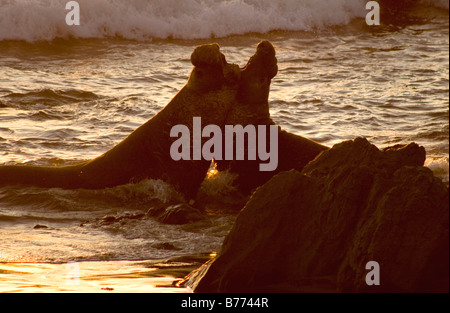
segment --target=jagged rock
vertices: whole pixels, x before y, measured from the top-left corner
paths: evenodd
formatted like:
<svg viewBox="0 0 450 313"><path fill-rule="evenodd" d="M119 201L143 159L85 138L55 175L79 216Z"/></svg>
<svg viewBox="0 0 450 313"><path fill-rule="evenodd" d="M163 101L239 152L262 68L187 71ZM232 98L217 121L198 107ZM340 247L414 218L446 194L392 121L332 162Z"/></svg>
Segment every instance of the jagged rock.
<svg viewBox="0 0 450 313"><path fill-rule="evenodd" d="M45 225L37 224L32 228L35 229L48 229L49 227Z"/></svg>
<svg viewBox="0 0 450 313"><path fill-rule="evenodd" d="M187 204L176 204L178 205L173 205L166 208L164 212L156 219L161 222L166 224L170 224L179 225L204 220L206 219L206 215L199 210Z"/></svg>
<svg viewBox="0 0 450 313"><path fill-rule="evenodd" d="M171 243L169 242L160 242L158 243L152 244L151 247L160 250L180 250L180 248L178 248Z"/></svg>
<svg viewBox="0 0 450 313"><path fill-rule="evenodd" d="M238 216L217 257L194 276L188 283L197 292L300 292L304 291L379 292L448 292L449 283L449 201L448 188L424 166L425 150L414 143L380 150L362 137L336 145L325 152L305 167L301 173L294 170L278 174L263 186L257 189ZM366 263L376 261L380 266L380 286L370 286L366 285Z"/></svg>

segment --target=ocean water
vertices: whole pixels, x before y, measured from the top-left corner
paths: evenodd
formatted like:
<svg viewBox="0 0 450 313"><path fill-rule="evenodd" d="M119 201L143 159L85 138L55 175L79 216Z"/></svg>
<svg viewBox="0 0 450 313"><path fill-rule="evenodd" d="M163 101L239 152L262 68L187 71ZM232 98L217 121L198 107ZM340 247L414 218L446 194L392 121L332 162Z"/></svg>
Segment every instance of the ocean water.
<svg viewBox="0 0 450 313"><path fill-rule="evenodd" d="M0 164L64 165L96 157L113 147L167 104L186 82L191 70L190 54L198 44L218 42L228 61L244 66L261 39L268 39L275 45L280 71L272 82L269 100L272 118L285 129L329 146L362 135L379 147L414 141L427 149L427 167L449 184L449 1L381 1L383 26L366 26L366 1L350 0L278 0L272 1L241 0L229 1L201 0L101 0L97 1L79 0L81 11L80 26L67 26L65 0L0 0ZM165 225L148 216L147 212L156 203L174 203L179 198L168 185L160 181L147 181L98 191L50 189L10 186L0 187L0 291L43 291L68 290L57 286L63 284L69 262L78 262L84 282L92 282L80 289L76 286L69 290L100 291L104 284L114 285L117 291L148 289L124 289L128 282L102 281L97 278L105 270L116 280L125 273L146 280L156 265L147 261L175 258L171 265L189 267L194 261L184 256L207 255L219 249L235 218L234 214L211 213L209 220L185 225ZM205 189L213 198L220 190L229 188L229 179L214 172L206 183Z"/></svg>

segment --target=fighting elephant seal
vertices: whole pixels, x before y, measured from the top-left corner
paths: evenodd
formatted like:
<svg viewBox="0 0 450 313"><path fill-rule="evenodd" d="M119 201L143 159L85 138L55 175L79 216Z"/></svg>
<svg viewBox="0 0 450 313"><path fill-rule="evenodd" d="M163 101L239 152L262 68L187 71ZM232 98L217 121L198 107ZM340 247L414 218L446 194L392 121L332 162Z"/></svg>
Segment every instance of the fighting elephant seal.
<svg viewBox="0 0 450 313"><path fill-rule="evenodd" d="M240 76L239 66L227 63L217 44L210 44L197 47L191 55L191 61L194 66L187 83L163 109L147 122L134 131L127 138L98 158L70 166L54 167L19 165L8 165L0 166L0 185L24 184L48 188L55 187L67 189L100 189L139 181L146 178L161 179L171 184L189 199L193 198L206 174L210 164L208 160L194 161L174 161L170 156L170 147L175 139L170 137L171 128L175 125L182 124L192 129L193 117L197 116L202 118L204 122L210 124L223 125L229 110L234 102Z"/></svg>
<svg viewBox="0 0 450 313"><path fill-rule="evenodd" d="M225 125L240 125L244 126L251 125L276 125L270 116L268 99L270 90L271 79L276 76L278 69L277 60L274 47L270 42L265 40L258 44L256 52L250 59L247 64L242 70L235 104L229 113ZM277 173L293 169L302 170L304 166L312 160L321 152L330 148L306 138L284 131L278 125L278 168L274 171L260 171L259 162L248 160L218 161L216 166L220 170L228 170L232 173L238 174L235 184L238 189L246 194L250 192L257 187L262 185ZM266 147L270 147L268 126L266 129Z"/></svg>

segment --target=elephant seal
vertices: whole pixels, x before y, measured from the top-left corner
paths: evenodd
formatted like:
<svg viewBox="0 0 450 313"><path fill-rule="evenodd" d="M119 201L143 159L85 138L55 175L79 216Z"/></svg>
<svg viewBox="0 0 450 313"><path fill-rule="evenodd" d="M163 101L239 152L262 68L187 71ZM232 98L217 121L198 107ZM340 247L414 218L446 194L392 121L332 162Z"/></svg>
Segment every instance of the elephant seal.
<svg viewBox="0 0 450 313"><path fill-rule="evenodd" d="M260 42L257 46L256 53L251 57L246 66L242 69L239 87L236 97L236 102L229 113L225 125L235 125L239 124L243 126L252 125L276 125L270 116L268 99L270 90L271 79L276 76L278 69L274 46L267 40ZM257 187L262 185L277 173L293 169L301 171L303 167L323 151L330 148L306 138L284 131L278 125L278 168L274 171L261 172L259 166L259 161L243 160L217 161L217 170L228 170L232 173L238 174L235 184L239 191L248 194ZM270 146L269 138L270 138L268 127L266 127L266 148Z"/></svg>
<svg viewBox="0 0 450 313"><path fill-rule="evenodd" d="M147 178L164 180L173 186L189 200L194 197L210 166L210 161L205 160L195 161L184 160L174 161L170 155L170 148L175 139L170 137L170 133L172 126L180 124L185 125L192 131L193 117L201 117L206 124L223 125L229 110L234 103L240 77L240 69L238 65L228 64L218 44L209 44L197 47L191 55L191 61L194 66L187 83L163 109L147 122L138 128L120 143L102 155L92 160L68 166L54 167L19 165L8 165L0 166L0 185L24 184L47 188L57 187L67 189L101 189L134 182Z"/></svg>

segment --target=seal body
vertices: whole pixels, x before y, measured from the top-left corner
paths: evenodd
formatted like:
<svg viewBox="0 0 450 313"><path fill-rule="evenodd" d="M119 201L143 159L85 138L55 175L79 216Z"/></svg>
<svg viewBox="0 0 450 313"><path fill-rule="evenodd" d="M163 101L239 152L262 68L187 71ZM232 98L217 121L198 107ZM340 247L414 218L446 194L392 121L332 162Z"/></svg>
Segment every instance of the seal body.
<svg viewBox="0 0 450 313"><path fill-rule="evenodd" d="M84 188L89 189L100 189L139 181L146 178L161 179L172 185L189 199L193 198L205 176L210 164L209 160L192 161L186 160L174 161L170 155L170 148L175 138L170 137L171 128L175 125L186 125L192 131L193 117L201 117L204 122L209 124L224 125L227 114L234 102L240 76L239 66L227 63L217 44L210 44L197 47L191 55L191 61L194 66L187 83L163 109L147 122L138 128L125 139L106 153L92 160L69 166L55 167L50 167L19 165L0 166L0 185L22 184L43 187L56 187L70 189Z"/></svg>
<svg viewBox="0 0 450 313"><path fill-rule="evenodd" d="M239 124L243 126L250 125L276 125L270 116L268 99L270 90L271 80L277 73L278 69L274 46L268 41L262 41L258 44L256 52L250 59L246 66L242 69L239 89L236 96L236 102L229 113L225 124L235 125ZM284 131L278 125L278 165L275 171L267 172L260 171L259 161L246 160L218 161L218 170L227 170L238 175L235 181L236 187L245 194L252 192L255 188L262 185L279 172L295 169L301 171L303 167L323 151L330 148L306 138ZM266 129L266 147L270 147L268 126Z"/></svg>

